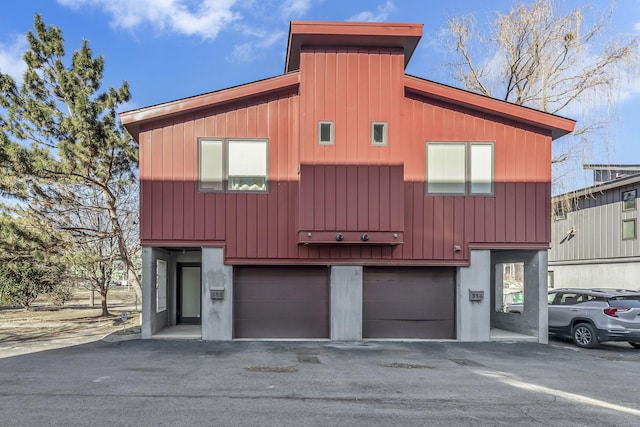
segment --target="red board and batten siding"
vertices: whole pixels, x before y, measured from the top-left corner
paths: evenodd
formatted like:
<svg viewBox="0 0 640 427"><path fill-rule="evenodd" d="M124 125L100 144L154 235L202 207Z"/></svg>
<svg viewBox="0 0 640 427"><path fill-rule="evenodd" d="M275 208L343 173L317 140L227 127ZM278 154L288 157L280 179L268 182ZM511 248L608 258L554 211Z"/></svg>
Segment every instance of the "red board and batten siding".
<svg viewBox="0 0 640 427"><path fill-rule="evenodd" d="M463 264L468 262L468 245L503 247L545 247L550 239L551 133L515 123L506 119L420 95L405 89L403 54L392 49L302 49L299 93L289 88L278 93L246 99L237 103L140 125L141 237L143 245L177 246L224 245L227 262L239 264L280 263L350 263ZM404 165L402 218L405 243L395 246L349 245L299 245L300 209L299 167L305 165ZM197 191L197 137L269 137L269 194L201 193ZM495 141L495 197L425 196L425 145L427 141ZM327 186L348 190L335 192L336 204L344 203L344 197L376 198L358 186L354 195L349 192L349 184L360 178L336 175L325 177ZM314 197L305 202L305 208L314 211L314 226L339 229L342 221L348 227L359 218L323 216L314 203L321 201ZM371 121L387 121L389 126L388 147L371 147L369 134ZM335 146L317 145L317 120L335 120ZM366 221L379 224L385 209L368 214ZM454 245L460 245L464 251L453 252Z"/></svg>
<svg viewBox="0 0 640 427"><path fill-rule="evenodd" d="M171 120L141 126L140 135L141 225L141 240L143 244L180 245L227 244L227 249L243 256L274 258L290 256L288 243L297 233L289 226L297 220L290 212L291 200L297 196L297 140L296 135L298 103L297 92L288 91L259 98L259 99L177 117ZM269 195L253 194L229 194L198 191L198 137L270 138L269 166L271 183Z"/></svg>
<svg viewBox="0 0 640 427"><path fill-rule="evenodd" d="M404 88L404 60L403 51L398 49L303 49L300 55L300 118L300 164L401 164L403 160L401 144L391 144L387 146L370 147L370 127L372 121L388 122L388 139L398 141L402 132L399 126ZM331 146L317 144L317 121L335 121L335 145Z"/></svg>

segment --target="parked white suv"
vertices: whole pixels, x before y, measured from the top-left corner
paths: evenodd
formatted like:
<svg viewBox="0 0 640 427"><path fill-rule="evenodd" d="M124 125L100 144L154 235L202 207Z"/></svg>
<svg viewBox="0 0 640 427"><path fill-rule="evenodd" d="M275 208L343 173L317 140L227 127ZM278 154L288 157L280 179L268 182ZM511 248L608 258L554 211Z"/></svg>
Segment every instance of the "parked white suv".
<svg viewBox="0 0 640 427"><path fill-rule="evenodd" d="M626 341L635 348L640 348L640 292L614 289L594 289L564 288L549 291L548 300L548 311L549 333L570 337L578 347L593 348L598 346L600 342L611 341Z"/></svg>

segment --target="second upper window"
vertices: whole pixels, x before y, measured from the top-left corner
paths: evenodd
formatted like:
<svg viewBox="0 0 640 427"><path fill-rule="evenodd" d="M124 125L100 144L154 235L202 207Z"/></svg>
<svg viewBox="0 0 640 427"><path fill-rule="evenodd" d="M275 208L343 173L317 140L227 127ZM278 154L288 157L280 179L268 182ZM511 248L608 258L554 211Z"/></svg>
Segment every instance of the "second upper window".
<svg viewBox="0 0 640 427"><path fill-rule="evenodd" d="M371 122L371 145L376 146L387 146L387 122Z"/></svg>
<svg viewBox="0 0 640 427"><path fill-rule="evenodd" d="M448 143L442 142L427 143L426 156L426 170L427 190L428 194L492 195L494 191L494 144L489 142L467 143L452 142Z"/></svg>

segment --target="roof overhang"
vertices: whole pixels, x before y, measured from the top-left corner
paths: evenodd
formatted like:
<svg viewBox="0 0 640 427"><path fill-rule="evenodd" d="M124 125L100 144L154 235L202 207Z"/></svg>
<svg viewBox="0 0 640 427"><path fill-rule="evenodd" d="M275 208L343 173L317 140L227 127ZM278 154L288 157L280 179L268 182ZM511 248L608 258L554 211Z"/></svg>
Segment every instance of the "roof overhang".
<svg viewBox="0 0 640 427"><path fill-rule="evenodd" d="M300 52L302 47L348 47L401 48L404 52L404 66L406 67L422 35L423 24L412 24L377 22L373 23L363 22L333 22L291 21L290 27L285 68L285 72L298 70L300 63Z"/></svg>
<svg viewBox="0 0 640 427"><path fill-rule="evenodd" d="M580 197L591 196L599 192L604 192L609 190L640 183L640 173L636 174L630 175L610 181L571 191L557 195L552 196L552 201L563 200L568 195L574 198Z"/></svg>
<svg viewBox="0 0 640 427"><path fill-rule="evenodd" d="M294 72L230 88L182 99L143 108L120 113L120 121L134 139L138 142L140 125L149 122L168 118L182 114L188 113L218 105L279 91L299 85L299 73Z"/></svg>
<svg viewBox="0 0 640 427"><path fill-rule="evenodd" d="M573 131L576 121L571 119L533 109L471 92L409 75L405 75L405 90L416 93L427 97L444 101L448 103L462 106L519 122L528 124L550 131L552 139L556 139Z"/></svg>

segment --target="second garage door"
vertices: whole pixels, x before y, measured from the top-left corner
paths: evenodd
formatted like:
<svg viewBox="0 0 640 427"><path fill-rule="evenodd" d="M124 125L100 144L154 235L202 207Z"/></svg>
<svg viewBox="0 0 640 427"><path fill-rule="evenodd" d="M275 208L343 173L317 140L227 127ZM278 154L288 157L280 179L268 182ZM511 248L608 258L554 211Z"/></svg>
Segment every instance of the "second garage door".
<svg viewBox="0 0 640 427"><path fill-rule="evenodd" d="M455 268L445 267L365 267L363 275L363 338L405 338L428 339L455 339Z"/></svg>
<svg viewBox="0 0 640 427"><path fill-rule="evenodd" d="M234 338L329 338L329 282L328 267L280 267L239 266L234 269Z"/></svg>

